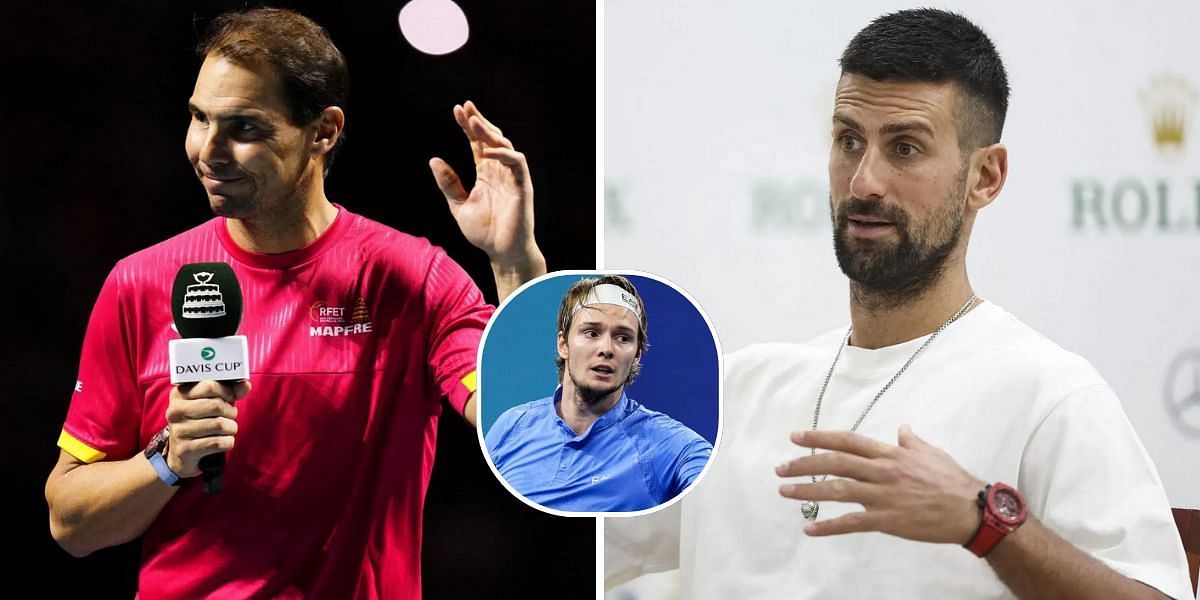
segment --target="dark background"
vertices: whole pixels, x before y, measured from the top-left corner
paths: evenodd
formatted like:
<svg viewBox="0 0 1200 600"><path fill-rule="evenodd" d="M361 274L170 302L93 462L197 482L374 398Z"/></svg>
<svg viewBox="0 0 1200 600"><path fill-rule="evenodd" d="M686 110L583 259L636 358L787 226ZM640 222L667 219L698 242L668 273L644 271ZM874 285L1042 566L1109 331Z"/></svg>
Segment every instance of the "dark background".
<svg viewBox="0 0 1200 600"><path fill-rule="evenodd" d="M7 5L0 27L0 114L5 132L0 142L0 271L3 281L5 398L0 403L4 427L5 511L12 525L6 545L34 569L14 569L5 583L18 589L29 583L53 596L133 597L138 559L137 542L74 560L51 540L42 486L59 453L55 443L71 397L86 321L105 276L118 259L211 218L204 193L184 155L187 105L199 63L192 49L208 21L225 10L260 5L246 2L155 2L28 2ZM537 237L551 269L595 267L595 6L592 2L460 1L472 29L467 46L447 56L426 56L406 44L395 19L405 0L272 4L296 9L324 25L347 58L352 76L346 140L327 182L327 196L355 212L439 244L472 275L493 303L496 295L486 256L462 238L427 168L428 158L441 155L469 182L474 178L469 146L452 118L451 106L470 98L527 155L536 191ZM534 511L507 494L485 465L473 430L449 410L441 421L437 458L425 511L424 586L426 597L594 597L594 520L551 517ZM563 553L578 569L562 569Z"/></svg>

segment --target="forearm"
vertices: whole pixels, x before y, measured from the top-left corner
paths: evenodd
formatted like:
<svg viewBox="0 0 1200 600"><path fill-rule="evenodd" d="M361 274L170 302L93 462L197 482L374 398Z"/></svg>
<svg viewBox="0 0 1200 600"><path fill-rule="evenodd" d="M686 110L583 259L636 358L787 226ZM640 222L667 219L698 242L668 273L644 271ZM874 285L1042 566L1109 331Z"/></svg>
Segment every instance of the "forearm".
<svg viewBox="0 0 1200 600"><path fill-rule="evenodd" d="M52 536L70 554L81 557L103 548L123 543L142 535L179 488L166 485L160 481L150 463L139 453L129 460L70 465L61 460L47 484L46 496L50 512L50 525Z"/></svg>
<svg viewBox="0 0 1200 600"><path fill-rule="evenodd" d="M1027 522L999 542L987 556L987 560L1000 578L1018 598L1092 599L1097 598L1126 599L1161 599L1167 597L1155 589L1122 575L1095 558L1069 544L1031 516Z"/></svg>
<svg viewBox="0 0 1200 600"><path fill-rule="evenodd" d="M500 303L524 283L548 272L545 259L535 244L520 260L505 260L501 261L493 258L491 264Z"/></svg>

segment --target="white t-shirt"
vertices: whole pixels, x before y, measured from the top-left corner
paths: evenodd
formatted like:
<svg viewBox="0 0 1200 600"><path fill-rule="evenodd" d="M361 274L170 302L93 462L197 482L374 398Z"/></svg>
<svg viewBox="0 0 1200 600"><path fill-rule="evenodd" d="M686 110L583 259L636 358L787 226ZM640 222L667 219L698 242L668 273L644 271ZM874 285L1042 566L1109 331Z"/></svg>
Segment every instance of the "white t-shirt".
<svg viewBox="0 0 1200 600"><path fill-rule="evenodd" d="M1111 389L1087 361L1062 349L997 306L985 302L945 330L878 401L857 432L895 446L899 427L908 423L919 437L946 451L975 478L1014 484L1026 497L1031 514L1064 539L1122 573L1178 598L1191 598L1186 559L1159 477ZM779 496L775 465L809 453L788 441L791 431L810 429L819 388L846 330L841 328L806 344L755 345L727 356L722 440L708 473L682 502L650 516L606 520L605 578L611 584L656 571L680 568L682 599L777 598L1012 598L989 564L958 545L916 542L878 533L858 533L819 538L804 535L800 501ZM876 350L846 347L823 400L819 429L848 430L874 396L926 338ZM818 517L822 520L863 509L858 505L824 501Z"/></svg>

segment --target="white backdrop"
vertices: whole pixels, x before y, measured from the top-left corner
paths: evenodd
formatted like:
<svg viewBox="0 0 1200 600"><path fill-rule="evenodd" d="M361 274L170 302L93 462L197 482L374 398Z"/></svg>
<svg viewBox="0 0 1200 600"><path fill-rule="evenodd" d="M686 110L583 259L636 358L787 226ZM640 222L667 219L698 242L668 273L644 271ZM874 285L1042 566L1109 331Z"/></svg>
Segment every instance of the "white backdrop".
<svg viewBox="0 0 1200 600"><path fill-rule="evenodd" d="M946 2L938 6L960 11L987 31L1007 64L1012 94L1003 141L1010 149L1010 175L1003 194L977 220L968 261L974 289L1063 346L1088 358L1114 387L1159 470L1173 506L1200 508L1200 128L1197 123L1200 83L1200 2L1014 2ZM605 227L603 269L641 269L667 277L686 289L708 310L726 352L762 341L803 341L848 322L846 285L833 257L828 219L826 170L833 91L838 75L836 59L853 34L878 15L910 5L874 0L851 2L752 2L611 0L605 3L604 86ZM1168 143L1181 128L1182 144Z"/></svg>

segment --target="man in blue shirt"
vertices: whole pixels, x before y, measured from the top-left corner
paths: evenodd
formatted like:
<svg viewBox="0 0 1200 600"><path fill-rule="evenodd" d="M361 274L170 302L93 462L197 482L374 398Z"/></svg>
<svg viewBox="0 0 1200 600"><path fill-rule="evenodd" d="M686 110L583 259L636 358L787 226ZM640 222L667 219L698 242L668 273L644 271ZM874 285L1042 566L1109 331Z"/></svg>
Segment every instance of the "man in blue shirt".
<svg viewBox="0 0 1200 600"><path fill-rule="evenodd" d="M495 467L512 488L530 500L548 508L574 512L603 512L634 511L654 507L676 496L698 478L712 451L711 444L686 426L661 413L647 409L624 393L640 369L639 361L648 344L646 315L640 295L628 279L613 274L574 283L563 297L558 316L557 358L560 386L553 396L516 406L503 413L488 432L485 441Z"/></svg>

